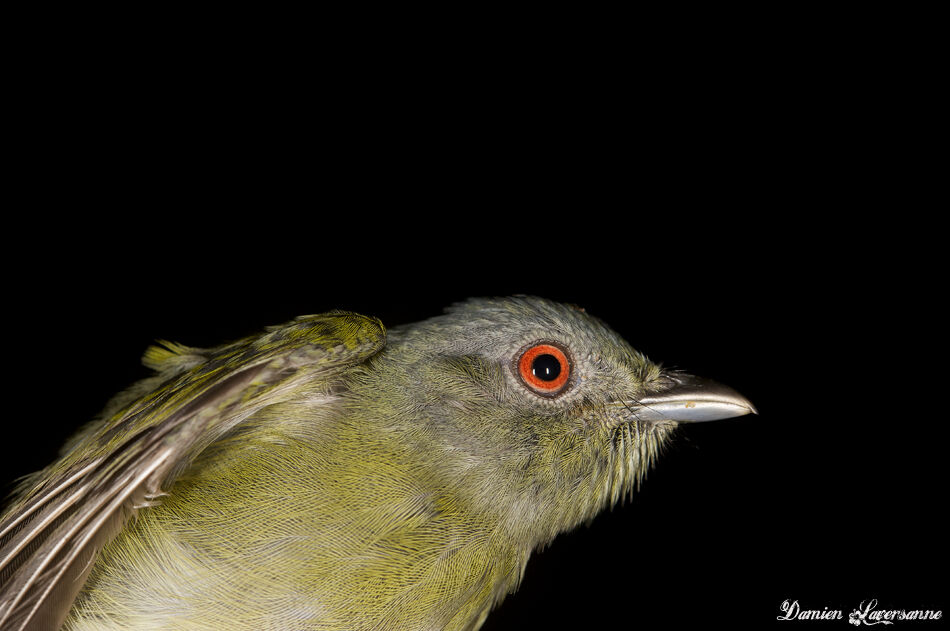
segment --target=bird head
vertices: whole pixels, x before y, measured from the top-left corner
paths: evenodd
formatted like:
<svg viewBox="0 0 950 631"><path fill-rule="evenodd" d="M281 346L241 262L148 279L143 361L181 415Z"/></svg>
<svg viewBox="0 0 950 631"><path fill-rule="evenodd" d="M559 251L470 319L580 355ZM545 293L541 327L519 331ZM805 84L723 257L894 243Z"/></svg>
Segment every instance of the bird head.
<svg viewBox="0 0 950 631"><path fill-rule="evenodd" d="M639 352L604 323L579 308L533 297L474 299L454 306L441 316L391 331L386 349L369 363L368 373L386 377L374 386L381 407L390 406L391 430L423 455L446 481L446 488L460 489L464 501L496 514L514 530L523 529L542 543L588 519L635 489L678 423L714 420L756 412L750 402L730 388L680 372L666 370ZM410 427L401 419L415 419Z"/></svg>

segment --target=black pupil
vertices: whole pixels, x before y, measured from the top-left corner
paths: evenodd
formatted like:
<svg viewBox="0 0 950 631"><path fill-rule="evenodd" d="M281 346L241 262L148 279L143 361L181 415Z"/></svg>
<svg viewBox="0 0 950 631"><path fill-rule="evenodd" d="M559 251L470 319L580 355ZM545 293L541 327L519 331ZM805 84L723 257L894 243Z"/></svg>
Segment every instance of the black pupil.
<svg viewBox="0 0 950 631"><path fill-rule="evenodd" d="M535 358L532 363L532 374L543 381L553 381L558 377L561 371L561 365L557 358L549 354L542 354Z"/></svg>

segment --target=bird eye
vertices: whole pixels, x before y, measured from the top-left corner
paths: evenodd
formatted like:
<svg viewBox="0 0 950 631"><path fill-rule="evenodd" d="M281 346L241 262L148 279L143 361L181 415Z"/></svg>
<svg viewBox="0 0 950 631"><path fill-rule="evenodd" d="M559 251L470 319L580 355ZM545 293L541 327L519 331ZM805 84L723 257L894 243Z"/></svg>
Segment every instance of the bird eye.
<svg viewBox="0 0 950 631"><path fill-rule="evenodd" d="M521 355L517 364L517 371L523 382L536 393L548 396L559 394L565 387L569 379L571 370L570 363L565 352L553 344L539 343L528 347Z"/></svg>

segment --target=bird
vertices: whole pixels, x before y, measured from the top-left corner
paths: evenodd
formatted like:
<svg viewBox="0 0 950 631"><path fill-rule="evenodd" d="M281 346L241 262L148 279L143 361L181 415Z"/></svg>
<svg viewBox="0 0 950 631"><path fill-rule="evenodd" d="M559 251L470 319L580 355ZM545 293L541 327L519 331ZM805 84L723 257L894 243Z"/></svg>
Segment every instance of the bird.
<svg viewBox="0 0 950 631"><path fill-rule="evenodd" d="M115 396L98 417L81 428L48 467L20 481L0 519L0 628L19 631L149 629L476 631L501 601L520 586L531 553L633 493L679 425L758 413L749 400L727 386L652 362L599 319L578 306L525 295L467 299L426 320L387 329L377 318L340 310L305 316L208 350L160 340L146 350L142 362L155 373Z"/></svg>

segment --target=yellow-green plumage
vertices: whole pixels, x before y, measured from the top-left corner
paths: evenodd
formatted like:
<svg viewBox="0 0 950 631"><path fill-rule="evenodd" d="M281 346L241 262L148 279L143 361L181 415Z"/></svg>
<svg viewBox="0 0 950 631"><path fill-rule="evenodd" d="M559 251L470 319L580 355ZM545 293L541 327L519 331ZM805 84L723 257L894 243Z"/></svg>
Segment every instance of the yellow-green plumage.
<svg viewBox="0 0 950 631"><path fill-rule="evenodd" d="M641 421L629 406L663 382L665 374L604 325L581 310L534 298L469 301L434 319L385 333L378 321L341 312L303 318L255 337L206 351L170 344L148 350L144 360L159 374L116 399L104 420L88 425L57 462L36 476L7 510L2 521L0 616L11 629L65 616L64 629L175 629L475 630L504 595L516 589L531 552L560 533L588 520L634 488L675 423ZM119 486L126 495L117 508L64 576L78 575L79 593L64 587L60 615L51 597L48 614L28 615L43 587L23 578L32 566L46 573L62 561L63 552L41 555L57 539L73 543L90 527L79 518L100 492ZM542 339L562 344L571 353L571 381L558 397L539 396L521 383L511 363L521 348ZM43 530L40 516L84 484L88 486L73 514ZM49 492L78 471L82 474L63 491ZM18 545L36 530L34 543ZM124 487L114 480L129 471Z"/></svg>

